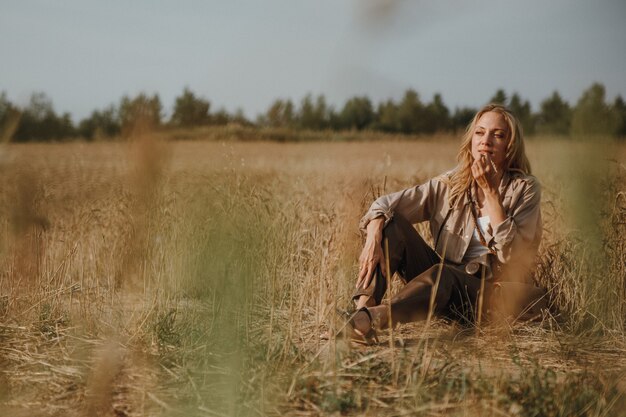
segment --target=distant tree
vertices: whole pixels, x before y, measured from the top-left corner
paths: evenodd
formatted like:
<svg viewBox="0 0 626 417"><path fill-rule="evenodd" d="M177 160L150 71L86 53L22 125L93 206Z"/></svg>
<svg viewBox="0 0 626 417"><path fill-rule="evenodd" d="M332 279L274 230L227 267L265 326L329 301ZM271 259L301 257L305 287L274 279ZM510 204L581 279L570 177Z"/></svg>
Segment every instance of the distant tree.
<svg viewBox="0 0 626 417"><path fill-rule="evenodd" d="M622 138L626 138L626 104L620 94L615 99L615 100L612 106L614 112L616 113L618 122L615 132L617 136Z"/></svg>
<svg viewBox="0 0 626 417"><path fill-rule="evenodd" d="M353 97L346 102L339 116L340 126L345 129L351 129L362 130L370 126L374 120L375 115L371 101L366 95L362 97Z"/></svg>
<svg viewBox="0 0 626 417"><path fill-rule="evenodd" d="M314 104L312 94L308 94L302 99L300 108L297 117L297 125L303 129L320 130L328 127L329 114L331 109L327 106L325 98L323 95L318 96Z"/></svg>
<svg viewBox="0 0 626 417"><path fill-rule="evenodd" d="M328 128L336 131L344 129L343 123L341 119L341 112L337 112L333 107L329 107L326 118L327 118L326 123Z"/></svg>
<svg viewBox="0 0 626 417"><path fill-rule="evenodd" d="M161 126L162 106L159 97L156 93L151 97L142 93L131 99L127 95L122 98L119 109L119 115L122 135L126 137L145 134Z"/></svg>
<svg viewBox="0 0 626 417"><path fill-rule="evenodd" d="M113 137L119 135L121 130L117 109L112 105L111 106L101 111L97 110L93 111L89 117L82 120L78 127L79 134L84 138L90 140L108 137Z"/></svg>
<svg viewBox="0 0 626 417"><path fill-rule="evenodd" d="M54 133L56 130L56 135L55 139L67 139L71 138L76 137L77 133L76 129L71 119L71 116L69 112L65 112L59 117L55 117L51 125L55 127L51 129Z"/></svg>
<svg viewBox="0 0 626 417"><path fill-rule="evenodd" d="M412 133L421 133L425 131L425 114L424 107L420 101L418 93L412 89L406 91L404 96L398 107L398 120L400 132L407 134Z"/></svg>
<svg viewBox="0 0 626 417"><path fill-rule="evenodd" d="M312 129L316 122L315 119L315 110L311 94L307 94L302 100L297 114L298 126L302 128L308 129Z"/></svg>
<svg viewBox="0 0 626 417"><path fill-rule="evenodd" d="M504 105L506 105L507 101L507 96L504 90L502 89L498 89L495 94L490 98L489 103L499 104Z"/></svg>
<svg viewBox="0 0 626 417"><path fill-rule="evenodd" d="M231 117L228 112L224 108L220 108L217 112L213 114L211 118L212 122L212 124L219 125L224 125L228 124L231 120Z"/></svg>
<svg viewBox="0 0 626 417"><path fill-rule="evenodd" d="M284 111L284 102L280 99L276 99L270 106L267 111L265 115L264 122L271 127L284 127L283 115Z"/></svg>
<svg viewBox="0 0 626 417"><path fill-rule="evenodd" d="M263 119L262 119L265 124L271 127L283 127L284 124L283 119L284 104L282 99L276 99L270 106L267 111Z"/></svg>
<svg viewBox="0 0 626 417"><path fill-rule="evenodd" d="M19 142L23 142L39 140L51 140L50 133L47 126L56 117L51 100L42 92L32 93L28 106L22 112L19 125L15 133L15 140Z"/></svg>
<svg viewBox="0 0 626 417"><path fill-rule="evenodd" d="M451 123L454 131L465 130L469 124L472 120L477 111L476 109L468 107L464 107L460 108L456 107L451 119Z"/></svg>
<svg viewBox="0 0 626 417"><path fill-rule="evenodd" d="M377 130L388 132L400 132L399 111L398 106L390 99L386 101L379 103L377 111L377 117L376 121L374 125Z"/></svg>
<svg viewBox="0 0 626 417"><path fill-rule="evenodd" d="M292 127L294 123L294 107L291 100L287 100L277 99L271 104L266 113L265 118L265 123L271 127Z"/></svg>
<svg viewBox="0 0 626 417"><path fill-rule="evenodd" d="M571 132L575 135L587 136L592 135L613 135L617 129L619 122L619 116L616 111L605 103L605 89L603 85L599 83L594 83L590 88L583 92L574 109L572 116Z"/></svg>
<svg viewBox="0 0 626 417"><path fill-rule="evenodd" d="M287 100L281 102L279 107L280 112L278 122L279 125L283 127L294 127L295 112L292 100L287 99Z"/></svg>
<svg viewBox="0 0 626 417"><path fill-rule="evenodd" d="M30 99L29 104L25 110L29 113L30 116L41 121L54 112L52 101L45 93L41 92L36 92L31 95Z"/></svg>
<svg viewBox="0 0 626 417"><path fill-rule="evenodd" d="M55 140L71 138L75 136L76 132L72 122L69 113L65 113L61 116L57 116L53 108L52 101L43 93L34 93L31 97L29 104L21 113L19 124L15 130L14 139L19 142Z"/></svg>
<svg viewBox="0 0 626 417"><path fill-rule="evenodd" d="M537 131L542 134L559 135L568 135L570 131L571 117L571 110L569 104L563 100L557 91L554 91L552 95L540 103L540 111L537 116Z"/></svg>
<svg viewBox="0 0 626 417"><path fill-rule="evenodd" d="M233 123L238 124L242 126L252 126L253 124L245 115L243 109L239 108L234 112L236 113L232 116L230 121Z"/></svg>
<svg viewBox="0 0 626 417"><path fill-rule="evenodd" d="M5 91L0 92L0 121L3 121L7 114L9 109L12 105L12 104L8 99L7 95Z"/></svg>
<svg viewBox="0 0 626 417"><path fill-rule="evenodd" d="M209 113L210 105L209 101L195 96L194 93L187 88L185 88L180 96L176 98L173 113L170 122L174 125L182 127L190 127L204 125L209 123L210 119Z"/></svg>
<svg viewBox="0 0 626 417"><path fill-rule="evenodd" d="M0 95L0 143L7 142L11 140L19 125L21 115L21 111L16 106L11 103L7 97L6 92L3 91Z"/></svg>
<svg viewBox="0 0 626 417"><path fill-rule="evenodd" d="M284 104L283 115L283 119L285 126L293 127L295 115L294 106L291 100L289 98Z"/></svg>
<svg viewBox="0 0 626 417"><path fill-rule="evenodd" d="M519 121L525 134L527 135L531 135L535 133L535 121L532 112L530 104L528 100L522 101L521 97L516 93L514 93L509 100L508 107L516 117Z"/></svg>
<svg viewBox="0 0 626 417"><path fill-rule="evenodd" d="M317 123L317 129L325 129L329 127L328 124L329 116L332 111L332 107L328 106L324 95L319 95L316 100L315 109L315 116Z"/></svg>
<svg viewBox="0 0 626 417"><path fill-rule="evenodd" d="M430 133L445 131L450 129L450 112L443 102L442 96L438 93L433 96L433 101L426 106L425 111L425 132Z"/></svg>

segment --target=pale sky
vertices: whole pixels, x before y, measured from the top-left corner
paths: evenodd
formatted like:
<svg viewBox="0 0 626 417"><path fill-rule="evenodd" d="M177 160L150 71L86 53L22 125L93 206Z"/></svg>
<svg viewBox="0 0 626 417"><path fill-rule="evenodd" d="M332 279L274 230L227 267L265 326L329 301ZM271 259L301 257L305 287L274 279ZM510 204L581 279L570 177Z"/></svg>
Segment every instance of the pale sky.
<svg viewBox="0 0 626 417"><path fill-rule="evenodd" d="M595 80L605 85L610 102L619 94L626 98L626 0L441 0L435 1L387 0L194 0L116 0L102 1L80 0L1 1L0 8L0 91L5 91L11 101L24 106L33 91L43 91L52 99L57 113L71 112L74 122L119 100L124 94L159 93L167 115L185 86L211 102L212 112L223 106L230 111L240 108L253 119L277 98L291 98L297 104L306 93L325 94L328 103L340 109L348 97L367 94L375 103L386 98L399 99L407 88L415 88L424 102L429 100L439 91L448 107L483 105L499 87L530 100L534 109L556 89L572 105Z"/></svg>

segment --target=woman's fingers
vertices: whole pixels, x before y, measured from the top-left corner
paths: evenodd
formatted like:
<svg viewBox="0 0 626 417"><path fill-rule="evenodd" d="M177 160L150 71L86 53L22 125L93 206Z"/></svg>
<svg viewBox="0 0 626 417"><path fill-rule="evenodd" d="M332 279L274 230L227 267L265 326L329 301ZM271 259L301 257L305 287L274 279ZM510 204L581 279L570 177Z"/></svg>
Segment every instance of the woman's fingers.
<svg viewBox="0 0 626 417"><path fill-rule="evenodd" d="M483 188L483 189L491 187L491 182L493 178L493 169L491 165L489 157L484 155L479 159L474 161L471 167L472 176L476 181L479 187Z"/></svg>
<svg viewBox="0 0 626 417"><path fill-rule="evenodd" d="M358 278L355 287L358 288L361 284L367 275L368 268L366 264L364 263L363 263L360 268Z"/></svg>
<svg viewBox="0 0 626 417"><path fill-rule="evenodd" d="M472 169L473 173L477 176L486 176L489 170L489 167L483 159L482 157L481 159L477 160L476 159L472 165Z"/></svg>
<svg viewBox="0 0 626 417"><path fill-rule="evenodd" d="M372 280L376 270L376 265L377 267L378 263L373 263L368 265L367 273L366 274L362 283L362 288L367 288Z"/></svg>
<svg viewBox="0 0 626 417"><path fill-rule="evenodd" d="M472 164L471 168L472 174L475 180L477 181L481 181L483 176L483 174L477 160Z"/></svg>
<svg viewBox="0 0 626 417"><path fill-rule="evenodd" d="M366 288L368 287L376 265L374 261L372 260L371 260L367 262L363 271L362 276L359 277L359 281L357 283L357 288L359 287Z"/></svg>
<svg viewBox="0 0 626 417"><path fill-rule="evenodd" d="M367 288L371 281L378 265L380 265L384 277L385 275L384 268L383 266L385 262L384 257L381 250L374 252L371 257L368 257L361 261L360 269L359 274L355 287Z"/></svg>

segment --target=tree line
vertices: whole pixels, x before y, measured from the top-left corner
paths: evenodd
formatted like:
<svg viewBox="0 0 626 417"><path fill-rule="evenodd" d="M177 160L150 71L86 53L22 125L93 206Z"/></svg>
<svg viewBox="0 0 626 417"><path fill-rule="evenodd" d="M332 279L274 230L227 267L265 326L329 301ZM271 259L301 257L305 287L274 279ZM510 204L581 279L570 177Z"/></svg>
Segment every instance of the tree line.
<svg viewBox="0 0 626 417"><path fill-rule="evenodd" d="M254 121L248 120L240 109L232 114L223 109L212 112L210 101L185 88L175 100L170 119L165 118L161 101L158 95L139 94L134 97L124 96L117 105L95 111L75 125L69 113L57 114L50 99L43 93L33 93L28 104L22 108L10 102L5 92L0 93L0 138L21 142L83 138L89 140L116 137L128 137L145 131L170 127L186 128L204 126L234 124L263 128L279 128L299 130L367 130L403 134L424 134L457 132L465 128L477 110L470 107L458 107L451 111L445 104L440 94L435 94L429 102L423 101L415 90L409 88L398 102L391 99L374 104L367 96L356 96L347 100L341 109L336 109L327 103L323 94L315 97L308 93L296 106L290 99L277 99ZM572 106L556 91L541 102L538 111L533 111L529 102L516 93L509 96L503 89L498 90L487 102L507 105L519 119L526 134L563 135L598 135L626 137L626 104L619 94L612 102L607 101L605 87L599 83L595 83L582 93L576 104Z"/></svg>

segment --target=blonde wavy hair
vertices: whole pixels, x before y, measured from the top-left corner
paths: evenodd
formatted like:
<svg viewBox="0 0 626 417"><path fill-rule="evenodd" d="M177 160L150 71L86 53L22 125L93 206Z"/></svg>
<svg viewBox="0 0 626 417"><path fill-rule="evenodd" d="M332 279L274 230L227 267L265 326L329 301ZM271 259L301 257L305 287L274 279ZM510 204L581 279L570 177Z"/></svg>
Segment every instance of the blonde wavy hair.
<svg viewBox="0 0 626 417"><path fill-rule="evenodd" d="M472 138L477 122L483 114L490 112L495 112L502 115L507 123L509 128L507 133L509 136L509 140L506 151L505 166L505 171L509 171L513 170L522 172L525 174L531 174L531 167L525 151L522 128L519 122L509 109L502 105L498 104L488 104L478 111L468 126L463 136L459 152L457 156L458 165L451 173L446 181L450 187L449 198L449 206L453 207L461 202L463 193L469 188L472 182L473 178L471 171L471 166L473 162L473 158L471 152Z"/></svg>

